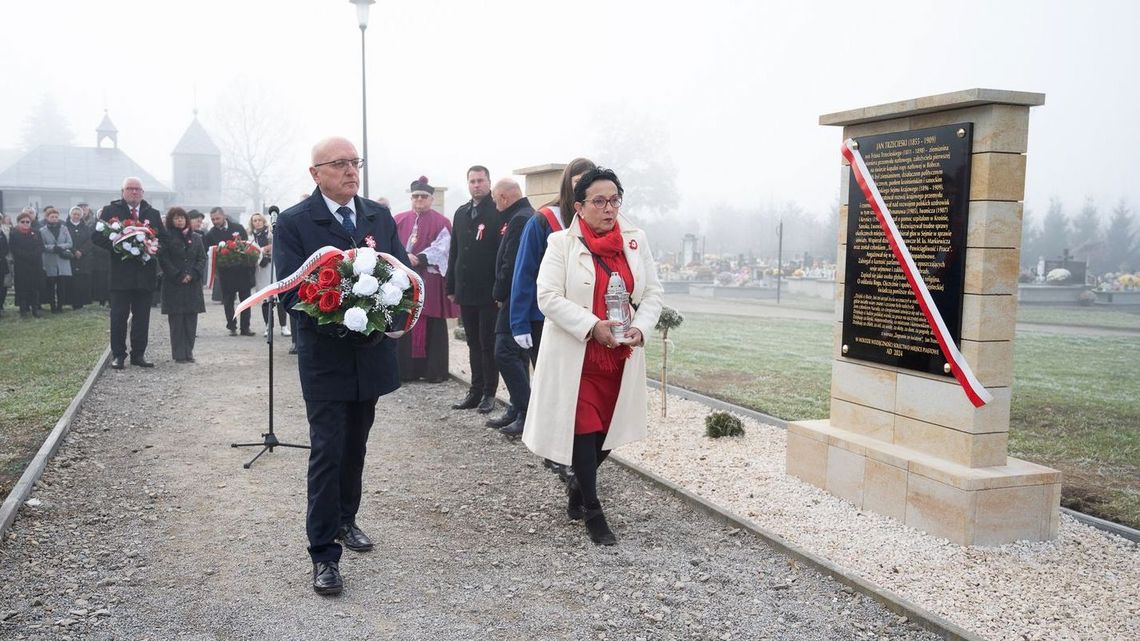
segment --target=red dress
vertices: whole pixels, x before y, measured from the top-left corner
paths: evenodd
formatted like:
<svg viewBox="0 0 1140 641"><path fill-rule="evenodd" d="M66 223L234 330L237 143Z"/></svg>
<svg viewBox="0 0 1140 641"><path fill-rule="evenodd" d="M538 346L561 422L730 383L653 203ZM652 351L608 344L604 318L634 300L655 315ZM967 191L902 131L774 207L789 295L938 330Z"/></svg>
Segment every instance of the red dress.
<svg viewBox="0 0 1140 641"><path fill-rule="evenodd" d="M615 409L624 370L624 361L632 350L627 346L620 346L611 350L599 345L591 338L588 342L581 375L575 414L574 431L576 435L596 433L608 433ZM597 237L582 223L581 228L591 250L595 251L610 270L622 275L627 291L633 291L633 277L623 253L620 228L616 227L603 237ZM594 312L600 319L605 317L604 295L610 276L595 258L595 283Z"/></svg>

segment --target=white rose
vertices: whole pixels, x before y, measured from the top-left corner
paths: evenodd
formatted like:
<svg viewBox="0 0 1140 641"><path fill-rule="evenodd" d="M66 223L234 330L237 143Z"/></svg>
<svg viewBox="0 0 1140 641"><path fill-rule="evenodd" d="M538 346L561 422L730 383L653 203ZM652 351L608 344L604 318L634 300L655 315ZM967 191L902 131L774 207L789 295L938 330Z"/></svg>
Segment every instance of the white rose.
<svg viewBox="0 0 1140 641"><path fill-rule="evenodd" d="M403 270L397 268L393 268L391 277L388 282L398 287L402 290L406 290L411 286L411 282L408 276Z"/></svg>
<svg viewBox="0 0 1140 641"><path fill-rule="evenodd" d="M382 285L379 289L378 296L381 304L390 306L398 304L402 297L403 293L402 289L389 282Z"/></svg>
<svg viewBox="0 0 1140 641"><path fill-rule="evenodd" d="M358 296L370 296L376 293L379 288L379 282L375 277L369 274L361 274L356 282L352 285L352 293Z"/></svg>
<svg viewBox="0 0 1140 641"><path fill-rule="evenodd" d="M224 246L226 245L225 241L219 241L218 245L216 245L220 248L226 247Z"/></svg>
<svg viewBox="0 0 1140 641"><path fill-rule="evenodd" d="M97 231L102 232L106 227L105 223L102 221L98 221L95 227Z"/></svg>
<svg viewBox="0 0 1140 641"><path fill-rule="evenodd" d="M353 262L354 273L358 275L365 274L372 274L377 264L378 258L376 251L368 247L357 249L357 253Z"/></svg>
<svg viewBox="0 0 1140 641"><path fill-rule="evenodd" d="M116 232L112 232L109 236L110 241L115 241L119 239L122 235Z"/></svg>
<svg viewBox="0 0 1140 641"><path fill-rule="evenodd" d="M116 231L120 230L122 226L119 222L114 222L110 224L111 228L111 229Z"/></svg>
<svg viewBox="0 0 1140 641"><path fill-rule="evenodd" d="M350 307L345 313L343 323L350 331L362 332L368 326L368 317L366 312L362 309L358 307Z"/></svg>
<svg viewBox="0 0 1140 641"><path fill-rule="evenodd" d="M139 249L135 246L132 245L128 247L129 252L133 255L138 256L140 253Z"/></svg>

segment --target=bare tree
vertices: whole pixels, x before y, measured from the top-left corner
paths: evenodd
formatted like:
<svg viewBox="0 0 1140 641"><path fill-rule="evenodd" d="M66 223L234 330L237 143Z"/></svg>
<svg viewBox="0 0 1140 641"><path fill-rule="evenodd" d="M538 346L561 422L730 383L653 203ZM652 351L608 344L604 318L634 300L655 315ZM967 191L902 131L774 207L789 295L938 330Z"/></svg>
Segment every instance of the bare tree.
<svg viewBox="0 0 1140 641"><path fill-rule="evenodd" d="M676 209L680 200L677 184L677 169L669 152L668 129L645 113L635 112L631 107L601 108L595 115L593 129L595 133L593 160L615 170L623 183L626 204L623 210L643 223L662 217Z"/></svg>
<svg viewBox="0 0 1140 641"><path fill-rule="evenodd" d="M53 95L45 92L41 97L39 104L29 115L26 121L22 136L21 145L23 149L29 150L42 145L74 145L74 135L61 112Z"/></svg>
<svg viewBox="0 0 1140 641"><path fill-rule="evenodd" d="M254 81L238 77L229 87L220 100L216 109L216 129L223 162L223 184L226 191L250 205L252 211L259 211L265 206L285 196L291 181L286 178L284 163L289 159L296 140L296 131L286 114L275 106L282 104L271 91Z"/></svg>

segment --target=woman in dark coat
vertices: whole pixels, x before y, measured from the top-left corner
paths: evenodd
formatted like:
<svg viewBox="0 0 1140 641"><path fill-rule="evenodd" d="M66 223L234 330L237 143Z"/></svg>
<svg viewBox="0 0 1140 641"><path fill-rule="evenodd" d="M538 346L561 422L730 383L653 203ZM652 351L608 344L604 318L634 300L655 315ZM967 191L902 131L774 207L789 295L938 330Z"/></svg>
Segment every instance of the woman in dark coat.
<svg viewBox="0 0 1140 641"><path fill-rule="evenodd" d="M91 240L92 228L83 221L83 210L79 207L74 207L70 210L68 219L64 224L72 238L72 249L73 257L71 261L72 275L70 286L68 290L68 303L76 310L91 302L92 255L91 250L93 244Z"/></svg>
<svg viewBox="0 0 1140 641"><path fill-rule="evenodd" d="M170 329L172 356L174 361L180 363L192 363L197 321L197 315L205 312L202 284L206 268L206 254L202 239L191 230L186 212L182 208L174 207L167 212L165 222L170 238L169 243L160 248L159 257L162 269L161 312L167 315Z"/></svg>
<svg viewBox="0 0 1140 641"><path fill-rule="evenodd" d="M101 307L106 305L109 301L109 274L111 262L110 252L96 244L92 243L90 248L91 264L91 301L98 302ZM94 217L98 219L98 214Z"/></svg>
<svg viewBox="0 0 1140 641"><path fill-rule="evenodd" d="M26 317L29 313L38 319L41 315L40 296L44 281L44 273L42 261L43 243L41 235L32 229L33 215L22 211L17 218L17 225L13 229L9 242L13 260L14 285L16 304L19 308L21 317Z"/></svg>

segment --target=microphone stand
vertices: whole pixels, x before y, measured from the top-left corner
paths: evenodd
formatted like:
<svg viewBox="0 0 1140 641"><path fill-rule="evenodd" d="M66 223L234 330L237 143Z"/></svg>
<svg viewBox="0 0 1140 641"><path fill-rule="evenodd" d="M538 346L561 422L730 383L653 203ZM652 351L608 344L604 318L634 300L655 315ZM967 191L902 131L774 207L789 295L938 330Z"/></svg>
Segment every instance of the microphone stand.
<svg viewBox="0 0 1140 641"><path fill-rule="evenodd" d="M231 448L252 447L262 447L261 451L248 462L243 464L243 468L248 469L266 452L272 453L275 447L284 447L302 449L310 449L310 445L303 445L281 442L274 433L274 373L273 360L274 322L276 315L277 295L273 293L268 300L267 342L268 348L268 432L262 434L263 440L259 442L249 443L232 443ZM276 206L271 206L268 211L271 220L272 238L276 239L277 216L279 211ZM275 265L271 252L270 257L270 282L275 282Z"/></svg>

